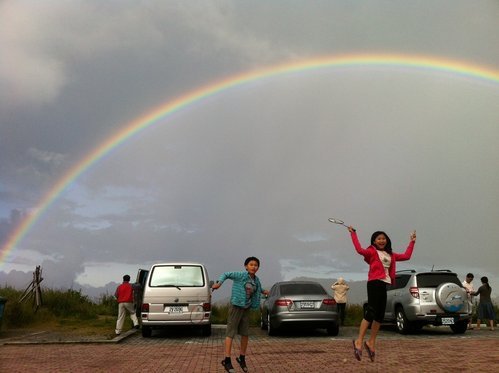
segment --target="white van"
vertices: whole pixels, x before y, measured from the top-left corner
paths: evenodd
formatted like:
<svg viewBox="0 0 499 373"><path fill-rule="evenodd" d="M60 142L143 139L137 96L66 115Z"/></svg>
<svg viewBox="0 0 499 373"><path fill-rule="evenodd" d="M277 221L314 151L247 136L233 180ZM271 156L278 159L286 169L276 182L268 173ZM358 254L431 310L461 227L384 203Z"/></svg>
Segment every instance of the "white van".
<svg viewBox="0 0 499 373"><path fill-rule="evenodd" d="M214 282L209 280L208 274L204 265L197 263L162 263L152 265L146 276L144 276L145 271L140 270L138 276L142 275L142 286L143 290L140 311L143 337L150 337L153 329L175 325L184 326L192 326L200 328L204 336L211 336L211 286Z"/></svg>

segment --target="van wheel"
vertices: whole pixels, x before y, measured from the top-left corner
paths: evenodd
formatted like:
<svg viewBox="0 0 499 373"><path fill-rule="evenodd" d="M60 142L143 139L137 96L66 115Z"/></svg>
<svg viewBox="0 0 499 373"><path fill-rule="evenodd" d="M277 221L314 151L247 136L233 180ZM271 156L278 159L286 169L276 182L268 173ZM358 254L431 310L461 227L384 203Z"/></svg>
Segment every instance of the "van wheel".
<svg viewBox="0 0 499 373"><path fill-rule="evenodd" d="M409 333L411 329L411 325L409 321L407 319L404 311L402 307L398 306L396 310L396 323L397 331L401 334L407 334Z"/></svg>
<svg viewBox="0 0 499 373"><path fill-rule="evenodd" d="M152 333L152 329L149 327L143 326L141 330L142 332L142 337L147 338L151 337Z"/></svg>
<svg viewBox="0 0 499 373"><path fill-rule="evenodd" d="M202 326L202 335L206 337L211 336L211 324L206 325Z"/></svg>

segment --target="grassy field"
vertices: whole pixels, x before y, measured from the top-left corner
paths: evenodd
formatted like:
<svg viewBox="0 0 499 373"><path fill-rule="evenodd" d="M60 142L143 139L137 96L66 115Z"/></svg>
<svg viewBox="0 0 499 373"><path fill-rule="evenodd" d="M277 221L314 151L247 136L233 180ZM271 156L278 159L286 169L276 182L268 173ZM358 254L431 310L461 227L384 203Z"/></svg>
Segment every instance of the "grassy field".
<svg viewBox="0 0 499 373"><path fill-rule="evenodd" d="M28 329L35 332L39 330L48 330L63 333L71 333L75 335L92 336L90 335L113 336L117 310L117 303L113 296L103 295L98 302L94 302L76 290L64 290L42 289L42 306L35 310L33 300L29 298L23 302L18 302L24 292L10 287L0 287L0 296L7 299L3 315L1 331ZM131 327L131 321L127 320L130 324L126 327Z"/></svg>

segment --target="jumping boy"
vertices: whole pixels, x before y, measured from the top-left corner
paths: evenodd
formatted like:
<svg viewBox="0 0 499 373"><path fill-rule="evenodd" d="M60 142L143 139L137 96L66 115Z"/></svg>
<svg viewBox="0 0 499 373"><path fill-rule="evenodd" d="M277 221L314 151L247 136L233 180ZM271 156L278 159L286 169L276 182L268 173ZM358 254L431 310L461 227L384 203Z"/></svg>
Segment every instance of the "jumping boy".
<svg viewBox="0 0 499 373"><path fill-rule="evenodd" d="M231 362L231 352L233 339L237 333L241 335L240 348L240 355L236 360L244 372L248 372L245 360L245 356L249 339L249 317L250 309L258 309L260 305L260 300L261 294L267 295L268 291L262 289L261 284L256 274L260 265L259 259L255 257L248 257L244 263L246 271L230 272L226 272L221 275L216 283L211 286L213 290L218 289L227 278L233 280L233 285L231 295L227 324L225 344L225 359L221 362L227 372L235 372Z"/></svg>

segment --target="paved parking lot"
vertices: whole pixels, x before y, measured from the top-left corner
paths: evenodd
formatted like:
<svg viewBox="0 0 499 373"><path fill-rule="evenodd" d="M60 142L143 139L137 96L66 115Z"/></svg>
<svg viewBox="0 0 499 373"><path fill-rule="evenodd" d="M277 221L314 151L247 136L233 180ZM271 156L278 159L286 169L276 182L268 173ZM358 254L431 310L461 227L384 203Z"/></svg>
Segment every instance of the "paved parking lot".
<svg viewBox="0 0 499 373"><path fill-rule="evenodd" d="M440 371L479 372L499 371L499 334L497 330L468 331L465 335L455 335L445 328L425 328L421 334L401 336L389 328L383 328L378 342L376 362L372 363L365 357L360 363L354 359L351 343L357 328L342 328L338 337L330 337L321 331L307 332L290 332L271 338L257 328L252 331L247 358L248 366L251 372L432 372ZM202 337L198 332L173 330L153 334L152 338L143 338L137 332L117 343L86 343L14 344L0 345L0 365L2 371L17 372L37 371L56 372L224 372L220 363L223 357L224 328L214 328L211 338ZM239 347L236 339L235 348Z"/></svg>

